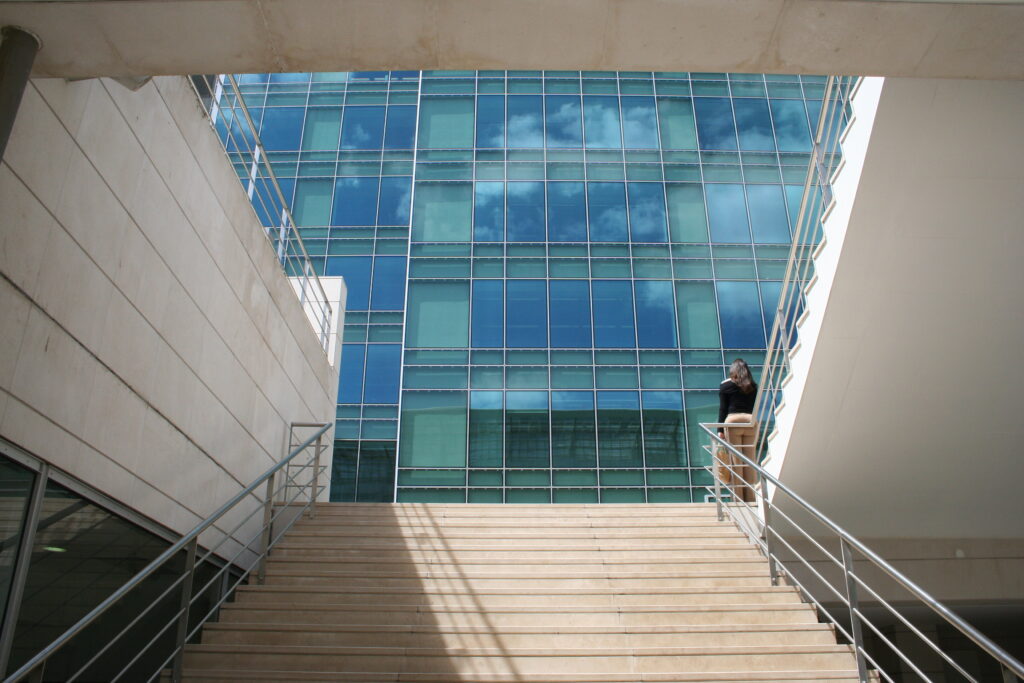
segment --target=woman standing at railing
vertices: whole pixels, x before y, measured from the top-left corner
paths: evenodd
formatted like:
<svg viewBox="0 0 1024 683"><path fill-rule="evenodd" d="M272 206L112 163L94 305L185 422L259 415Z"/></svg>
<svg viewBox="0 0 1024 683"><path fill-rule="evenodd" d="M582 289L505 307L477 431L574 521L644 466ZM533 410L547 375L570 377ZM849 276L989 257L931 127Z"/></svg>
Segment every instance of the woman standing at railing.
<svg viewBox="0 0 1024 683"><path fill-rule="evenodd" d="M752 413L757 393L757 385L753 380L749 367L743 359L735 359L730 367L729 378L721 383L719 392L720 398L719 423L737 423L745 425L720 429L718 433L750 459L754 459L754 441L756 434ZM722 459L721 478L724 484L732 488L734 499L750 502L754 501L754 470L726 450Z"/></svg>

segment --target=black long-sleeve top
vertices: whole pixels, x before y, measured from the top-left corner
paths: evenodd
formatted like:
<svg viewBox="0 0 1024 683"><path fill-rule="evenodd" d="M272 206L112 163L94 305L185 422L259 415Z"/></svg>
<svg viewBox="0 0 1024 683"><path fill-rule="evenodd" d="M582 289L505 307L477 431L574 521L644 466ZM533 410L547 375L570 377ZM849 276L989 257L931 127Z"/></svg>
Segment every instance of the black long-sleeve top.
<svg viewBox="0 0 1024 683"><path fill-rule="evenodd" d="M718 423L723 423L729 414L738 413L752 413L757 393L757 385L754 383L754 390L749 393L743 393L739 386L730 379L727 379L721 383L719 392L720 400L720 406L718 418Z"/></svg>

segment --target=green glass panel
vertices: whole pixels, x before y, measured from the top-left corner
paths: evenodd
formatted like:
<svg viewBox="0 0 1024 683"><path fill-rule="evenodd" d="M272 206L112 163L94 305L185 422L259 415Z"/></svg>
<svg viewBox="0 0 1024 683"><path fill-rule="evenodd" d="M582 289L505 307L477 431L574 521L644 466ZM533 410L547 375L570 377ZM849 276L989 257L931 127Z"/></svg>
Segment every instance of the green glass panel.
<svg viewBox="0 0 1024 683"><path fill-rule="evenodd" d="M478 470L480 471L469 470L469 485L480 487L498 487L502 486L502 472L499 470Z"/></svg>
<svg viewBox="0 0 1024 683"><path fill-rule="evenodd" d="M583 79L583 92L586 94L618 94L618 83L613 79Z"/></svg>
<svg viewBox="0 0 1024 683"><path fill-rule="evenodd" d="M562 470L554 472L554 486L597 486L597 470Z"/></svg>
<svg viewBox="0 0 1024 683"><path fill-rule="evenodd" d="M625 259L592 259L591 264L592 273L594 278L627 278L631 276L630 261Z"/></svg>
<svg viewBox="0 0 1024 683"><path fill-rule="evenodd" d="M587 178L594 181L620 181L625 179L624 169L621 163L617 164L601 163L590 163L586 164Z"/></svg>
<svg viewBox="0 0 1024 683"><path fill-rule="evenodd" d="M731 87L734 97L765 97L765 87L763 83L749 82L747 83L733 83Z"/></svg>
<svg viewBox="0 0 1024 683"><path fill-rule="evenodd" d="M602 389L626 389L637 388L637 375L636 368L630 367L625 368L613 367L600 367L596 369L597 381L597 388Z"/></svg>
<svg viewBox="0 0 1024 683"><path fill-rule="evenodd" d="M478 243L473 246L473 255L476 257L500 257L504 255L503 246L500 244L484 244Z"/></svg>
<svg viewBox="0 0 1024 683"><path fill-rule="evenodd" d="M473 273L474 277L484 277L499 278L504 276L504 259L473 259Z"/></svg>
<svg viewBox="0 0 1024 683"><path fill-rule="evenodd" d="M477 90L479 94L501 94L505 92L505 79L489 79L481 79L478 81Z"/></svg>
<svg viewBox="0 0 1024 683"><path fill-rule="evenodd" d="M503 436L504 430L502 410L503 393L499 391L475 391L471 393L469 427L469 463L471 467L501 467L503 463ZM482 485L501 485L500 472L496 482L486 482Z"/></svg>
<svg viewBox="0 0 1024 683"><path fill-rule="evenodd" d="M547 363L547 351L541 350L511 350L506 353L506 363L518 365L538 365Z"/></svg>
<svg viewBox="0 0 1024 683"><path fill-rule="evenodd" d="M476 180L505 180L505 166L503 162L476 163Z"/></svg>
<svg viewBox="0 0 1024 683"><path fill-rule="evenodd" d="M471 370L471 387L475 389L501 389L503 385L502 373L503 371L501 367L473 367Z"/></svg>
<svg viewBox="0 0 1024 683"><path fill-rule="evenodd" d="M459 503L464 502L466 489L436 489L398 488L397 502L422 503Z"/></svg>
<svg viewBox="0 0 1024 683"><path fill-rule="evenodd" d="M643 365L655 365L678 364L679 360L679 355L677 351L665 351L641 350L639 353L639 362Z"/></svg>
<svg viewBox="0 0 1024 683"><path fill-rule="evenodd" d="M469 148L473 147L474 125L474 97L422 97L420 102L418 144L421 149Z"/></svg>
<svg viewBox="0 0 1024 683"><path fill-rule="evenodd" d="M599 409L597 420L599 436L599 467L604 468L617 466L640 467L643 463L641 439L641 423L640 410L618 409Z"/></svg>
<svg viewBox="0 0 1024 683"><path fill-rule="evenodd" d="M382 165L382 175L388 176L391 175L411 175L413 172L413 167L411 161L384 161Z"/></svg>
<svg viewBox="0 0 1024 683"><path fill-rule="evenodd" d="M643 410L644 428L645 460L648 467L686 466L686 453L685 432L682 413L677 410L658 410L647 409Z"/></svg>
<svg viewBox="0 0 1024 683"><path fill-rule="evenodd" d="M406 345L410 347L443 348L447 347L464 348L468 346L469 332L469 283L465 281L452 282L434 281L414 281L409 284L406 333Z"/></svg>
<svg viewBox="0 0 1024 683"><path fill-rule="evenodd" d="M673 469L671 470L648 470L647 475L647 481L649 486L690 486L688 471L684 469Z"/></svg>
<svg viewBox="0 0 1024 683"><path fill-rule="evenodd" d="M624 95L640 95L653 94L653 82L649 79L645 80L628 80L620 81L620 92Z"/></svg>
<svg viewBox="0 0 1024 683"><path fill-rule="evenodd" d="M720 279L756 279L754 260L737 259L715 259L714 264L715 276Z"/></svg>
<svg viewBox="0 0 1024 683"><path fill-rule="evenodd" d="M740 166L736 165L704 165L703 170L704 180L708 182L742 182L742 175Z"/></svg>
<svg viewBox="0 0 1024 683"><path fill-rule="evenodd" d="M334 444L331 479L331 484L329 497L331 502L351 502L355 500L356 482L356 475L358 459L358 441L336 440Z"/></svg>
<svg viewBox="0 0 1024 683"><path fill-rule="evenodd" d="M552 464L556 467L595 467L597 463L596 458L596 434L592 395L587 392L565 392L565 394L584 394L583 398L572 401L559 409L559 395L556 391L555 399L557 409L551 412L552 446ZM560 485L582 485L595 482L590 481L592 473L588 476L574 477L563 477L558 480Z"/></svg>
<svg viewBox="0 0 1024 683"><path fill-rule="evenodd" d="M339 142L342 109L338 107L328 108L316 108L310 107L306 113L306 118L302 141L302 150L337 150Z"/></svg>
<svg viewBox="0 0 1024 683"><path fill-rule="evenodd" d="M648 489L648 502L653 503L689 503L693 502L690 489L686 488L670 488L666 489Z"/></svg>
<svg viewBox="0 0 1024 683"><path fill-rule="evenodd" d="M555 278L585 278L589 277L589 264L587 260L581 259L553 258L549 260L550 277Z"/></svg>
<svg viewBox="0 0 1024 683"><path fill-rule="evenodd" d="M512 257L527 256L543 256L545 253L545 249L543 245L535 245L509 244L507 247L507 255Z"/></svg>
<svg viewBox="0 0 1024 683"><path fill-rule="evenodd" d="M417 392L405 391L402 398L400 448L400 465L404 467L466 467L467 420L467 392L457 391Z"/></svg>
<svg viewBox="0 0 1024 683"><path fill-rule="evenodd" d="M550 463L549 449L550 445L548 403L548 396L546 392L530 391L506 392L506 419L505 424L506 442L506 467L519 467L523 468L540 467L548 467Z"/></svg>
<svg viewBox="0 0 1024 683"><path fill-rule="evenodd" d="M781 182L781 176L779 168L772 166L764 166L744 165L743 169L746 182L751 183L776 183Z"/></svg>
<svg viewBox="0 0 1024 683"><path fill-rule="evenodd" d="M354 418L358 419L360 415L360 406L358 405L345 406L339 405L336 410L336 417L341 418Z"/></svg>
<svg viewBox="0 0 1024 683"><path fill-rule="evenodd" d="M516 94L537 94L541 92L541 79L514 79L510 78L507 83L508 92Z"/></svg>
<svg viewBox="0 0 1024 683"><path fill-rule="evenodd" d="M504 363L503 354L501 351L496 351L474 350L471 355L471 363L474 365L498 365Z"/></svg>
<svg viewBox="0 0 1024 683"><path fill-rule="evenodd" d="M672 278L672 265L670 260L666 259L634 259L633 264L633 268L634 276L640 278Z"/></svg>
<svg viewBox="0 0 1024 683"><path fill-rule="evenodd" d="M679 367L645 367L640 369L641 382L641 386L646 389L676 389L681 388Z"/></svg>
<svg viewBox="0 0 1024 683"><path fill-rule="evenodd" d="M388 420L369 420L362 423L361 439L387 439L389 440L397 438L397 422Z"/></svg>
<svg viewBox="0 0 1024 683"><path fill-rule="evenodd" d="M546 263L544 259L518 259L508 259L506 264L507 272L507 277L522 278L543 278L546 274Z"/></svg>
<svg viewBox="0 0 1024 683"><path fill-rule="evenodd" d="M715 258L749 258L753 255L752 247L748 245L713 245L713 254Z"/></svg>
<svg viewBox="0 0 1024 683"><path fill-rule="evenodd" d="M700 182L702 178L700 166L693 164L666 164L664 169L666 180L672 181L681 181Z"/></svg>
<svg viewBox="0 0 1024 683"><path fill-rule="evenodd" d="M470 263L468 259L429 259L417 258L411 260L410 273L410 278L435 278L470 277Z"/></svg>
<svg viewBox="0 0 1024 683"><path fill-rule="evenodd" d="M569 351L551 350L551 365L590 365L592 362L592 356L590 351Z"/></svg>
<svg viewBox="0 0 1024 683"><path fill-rule="evenodd" d="M431 163L427 164L417 164L416 175L419 180L471 180L473 173L472 164L468 163Z"/></svg>
<svg viewBox="0 0 1024 683"><path fill-rule="evenodd" d="M672 242L706 242L709 237L703 189L700 184L678 183L668 183L666 187L666 195L671 238Z"/></svg>
<svg viewBox="0 0 1024 683"><path fill-rule="evenodd" d="M540 503L550 503L550 489L510 489L505 491L505 503L533 504Z"/></svg>
<svg viewBox="0 0 1024 683"><path fill-rule="evenodd" d="M711 474L707 469L702 468L698 469L690 469L691 485L694 486L713 486L713 479ZM696 491L695 493L695 501L696 499Z"/></svg>
<svg viewBox="0 0 1024 683"><path fill-rule="evenodd" d="M644 486L644 472L641 470L600 470L600 484L603 486Z"/></svg>
<svg viewBox="0 0 1024 683"><path fill-rule="evenodd" d="M757 265L760 280L781 280L784 276L787 264L787 261L775 260L759 260Z"/></svg>
<svg viewBox="0 0 1024 683"><path fill-rule="evenodd" d="M720 351L716 350L688 350L683 352L683 363L686 365L707 365L711 364L722 365L722 357Z"/></svg>
<svg viewBox="0 0 1024 683"><path fill-rule="evenodd" d="M471 183L424 183L416 182L412 222L412 239L417 241L456 242L468 242L471 238L473 192Z"/></svg>
<svg viewBox="0 0 1024 683"><path fill-rule="evenodd" d="M593 369L588 367L551 367L551 383L553 389L592 389L594 385Z"/></svg>
<svg viewBox="0 0 1024 683"><path fill-rule="evenodd" d="M681 279L711 279L713 276L711 261L707 259L675 259L673 263L673 268L675 277Z"/></svg>
<svg viewBox="0 0 1024 683"><path fill-rule="evenodd" d="M361 341L365 342L367 338L367 330L366 326L352 325L347 325L346 323L343 334L343 342L357 342Z"/></svg>
<svg viewBox="0 0 1024 683"><path fill-rule="evenodd" d="M338 438L345 439L357 439L359 436L359 432L360 422L357 420L336 420L335 436Z"/></svg>
<svg viewBox="0 0 1024 683"><path fill-rule="evenodd" d="M550 473L547 471L526 471L508 470L506 473L506 485L512 487L525 487L550 486Z"/></svg>
<svg viewBox="0 0 1024 683"><path fill-rule="evenodd" d="M683 372L684 386L688 389L717 389L725 377L724 372L721 366L715 366L713 367L684 367Z"/></svg>
<svg viewBox="0 0 1024 683"><path fill-rule="evenodd" d="M595 363L599 365L636 365L636 353L632 351L599 350L595 352Z"/></svg>
<svg viewBox="0 0 1024 683"><path fill-rule="evenodd" d="M410 350L405 353L405 364L432 365L449 365L466 364L468 355L466 351L452 350Z"/></svg>
<svg viewBox="0 0 1024 683"><path fill-rule="evenodd" d="M325 226L330 224L334 181L330 179L304 179L296 181L295 199L293 207L293 217L297 226Z"/></svg>
<svg viewBox="0 0 1024 683"><path fill-rule="evenodd" d="M679 335L683 347L720 347L721 343L714 286L711 282L676 282L676 297L678 313Z"/></svg>
<svg viewBox="0 0 1024 683"><path fill-rule="evenodd" d="M398 475L398 486L465 486L466 470L419 470L401 469Z"/></svg>
<svg viewBox="0 0 1024 683"><path fill-rule="evenodd" d="M401 342L403 331L401 325L373 325L368 327L368 341L373 342Z"/></svg>
<svg viewBox="0 0 1024 683"><path fill-rule="evenodd" d="M661 181L663 178L661 165L652 164L627 164L626 172L628 180L635 181Z"/></svg>
<svg viewBox="0 0 1024 683"><path fill-rule="evenodd" d="M328 248L328 253L334 255L372 254L373 244L372 240L345 239L331 239ZM331 235L336 238L338 234L344 234L351 231L342 231L334 230Z"/></svg>
<svg viewBox="0 0 1024 683"><path fill-rule="evenodd" d="M632 251L634 257L639 258L666 258L670 256L670 248L666 245L634 245Z"/></svg>
<svg viewBox="0 0 1024 683"><path fill-rule="evenodd" d="M493 503L498 504L502 503L502 489L478 489L470 488L468 491L468 502L473 503Z"/></svg>
<svg viewBox="0 0 1024 683"><path fill-rule="evenodd" d="M656 82L657 93L660 95L691 95L690 82L686 80L677 80L657 79Z"/></svg>
<svg viewBox="0 0 1024 683"><path fill-rule="evenodd" d="M702 447L709 443L710 438L699 425L703 422L716 422L718 413L719 399L717 392L705 391L684 391L684 398L689 464L693 466L707 466L710 461L709 453Z"/></svg>
<svg viewBox="0 0 1024 683"><path fill-rule="evenodd" d="M397 406L366 405L363 409L363 416L367 418L398 418L398 413Z"/></svg>
<svg viewBox="0 0 1024 683"><path fill-rule="evenodd" d="M511 367L506 370L506 386L510 389L544 389L548 388L548 373L546 367Z"/></svg>
<svg viewBox="0 0 1024 683"><path fill-rule="evenodd" d="M645 502L644 489L616 489L602 488L600 491L601 503L641 503Z"/></svg>
<svg viewBox="0 0 1024 683"><path fill-rule="evenodd" d="M555 503L570 504L598 503L598 493L597 489L554 489L553 494Z"/></svg>
<svg viewBox="0 0 1024 683"><path fill-rule="evenodd" d="M405 388L436 389L465 389L467 384L467 367L437 367L411 366L406 368L403 379Z"/></svg>
<svg viewBox="0 0 1024 683"><path fill-rule="evenodd" d="M585 177L584 165L581 163L548 163L547 168L547 177L551 180L583 180Z"/></svg>
<svg viewBox="0 0 1024 683"><path fill-rule="evenodd" d="M542 163L509 163L507 167L508 180L543 180L545 172L545 165Z"/></svg>
<svg viewBox="0 0 1024 683"><path fill-rule="evenodd" d="M695 122L692 101L688 98L658 98L658 111L663 149L697 149Z"/></svg>

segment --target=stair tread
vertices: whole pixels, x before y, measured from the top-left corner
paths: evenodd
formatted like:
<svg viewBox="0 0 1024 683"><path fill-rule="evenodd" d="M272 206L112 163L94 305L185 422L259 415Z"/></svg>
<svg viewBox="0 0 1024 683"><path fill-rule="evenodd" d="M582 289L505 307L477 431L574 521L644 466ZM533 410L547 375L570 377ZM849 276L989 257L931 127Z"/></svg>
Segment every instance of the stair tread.
<svg viewBox="0 0 1024 683"><path fill-rule="evenodd" d="M206 644L193 645L192 652L221 652L242 653L254 651L270 654L359 654L387 656L410 655L441 656L525 656L545 657L564 656L595 657L645 655L687 655L692 654L715 655L752 654L761 655L779 655L807 653L850 653L849 647L841 645L771 645L664 647L540 648L478 647L424 647L284 645Z"/></svg>
<svg viewBox="0 0 1024 683"><path fill-rule="evenodd" d="M474 674L473 679L482 683L492 682L497 683L642 683L650 682L669 683L708 683L722 681L780 683L799 681L857 680L857 670L838 669L832 670L757 671L644 673L632 672L593 674L561 674L555 673L539 674L517 673L512 674L484 673ZM447 674L402 672L388 673L366 672L345 673L341 672L296 672L292 671L207 669L197 672L208 677L254 681L314 680L329 681L359 681L369 683L373 681L431 683L454 683L465 679ZM186 672L186 678L194 678Z"/></svg>
<svg viewBox="0 0 1024 683"><path fill-rule="evenodd" d="M759 632L774 632L831 631L830 626L820 623L751 625L745 624L706 625L612 626L564 626L560 627L540 626L505 626L499 627L487 626L401 625L357 624L353 623L333 625L313 624L275 624L238 622L234 623L209 623L203 628L213 630L286 631L377 632L381 633L484 634L489 635L500 634L656 634L689 633L734 633L738 631Z"/></svg>

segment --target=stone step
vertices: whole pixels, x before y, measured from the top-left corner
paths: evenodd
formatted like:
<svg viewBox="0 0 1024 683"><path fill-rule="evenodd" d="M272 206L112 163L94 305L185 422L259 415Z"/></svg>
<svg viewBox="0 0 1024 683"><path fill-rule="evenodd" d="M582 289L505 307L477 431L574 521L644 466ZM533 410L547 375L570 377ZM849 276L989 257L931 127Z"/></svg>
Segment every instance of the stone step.
<svg viewBox="0 0 1024 683"><path fill-rule="evenodd" d="M849 666L852 657L848 648L836 645L702 647L684 648L587 648L583 649L519 648L487 648L473 647L451 648L337 647L253 645L210 645L198 644L185 653L185 668L208 668L253 670L276 669L307 671L411 672L471 675L478 673L603 673L608 672L637 673L751 671L783 671L795 669L841 669Z"/></svg>
<svg viewBox="0 0 1024 683"><path fill-rule="evenodd" d="M539 519L528 517L444 517L437 519L405 518L385 518L379 515L367 516L346 516L319 514L313 519L305 518L295 525L294 529L313 528L337 528L341 529L368 528L393 529L397 528L420 529L450 528L455 529L563 529L567 530L584 529L736 529L731 521L719 521L713 516L685 516L674 518L660 516L652 518L621 517L617 518L588 518L569 519L561 517Z"/></svg>
<svg viewBox="0 0 1024 683"><path fill-rule="evenodd" d="M673 534L625 535L599 535L587 534L565 535L516 534L496 535L475 534L387 535L352 535L292 532L288 534L281 545L288 547L311 546L391 548L407 549L488 548L544 547L594 549L617 549L708 546L749 546L749 540L741 534L691 535L682 537Z"/></svg>
<svg viewBox="0 0 1024 683"><path fill-rule="evenodd" d="M556 545L508 545L491 547L479 545L453 545L449 546L412 548L384 544L377 546L367 544L357 548L340 547L334 544L312 543L297 545L285 540L274 548L272 557L303 558L366 558L371 555L374 559L402 560L419 563L440 560L463 562L484 559L530 562L539 558L604 560L609 559L630 559L636 562L657 559L749 559L762 557L756 549L747 545L704 544L686 545L679 544L659 546L646 545L630 547L625 545L616 546L602 543L586 548L566 548Z"/></svg>
<svg viewBox="0 0 1024 683"><path fill-rule="evenodd" d="M308 624L215 624L204 626L203 643L214 644L344 646L378 646L384 642L390 647L463 647L468 646L523 648L692 647L769 645L779 643L786 645L835 645L834 631L823 624L772 625L752 626L740 625L687 627L682 626L634 627L586 627L553 629L542 627L508 627L498 630L488 627L347 625L339 626Z"/></svg>
<svg viewBox="0 0 1024 683"><path fill-rule="evenodd" d="M476 626L493 628L515 626L535 626L542 624L548 627L591 626L642 626L730 624L817 624L817 613L803 603L708 605L638 605L561 607L556 605L520 606L516 609L404 605L308 604L297 606L291 601L277 602L263 601L249 603L236 601L225 605L221 612L221 623L312 624L367 624L409 626Z"/></svg>
<svg viewBox="0 0 1024 683"><path fill-rule="evenodd" d="M754 671L720 672L616 673L570 674L550 673L536 674L475 673L472 680L478 683L808 683L848 683L859 680L855 669L821 671L780 671L768 672ZM233 671L222 669L208 669L201 671L185 671L184 680L195 683L230 683L238 681L249 681L253 683L281 683L291 681L334 681L341 683L463 683L466 679L448 674L391 672L387 673L302 672L288 671Z"/></svg>
<svg viewBox="0 0 1024 683"><path fill-rule="evenodd" d="M744 558L720 559L711 558L681 559L666 559L659 555L639 562L632 558L568 558L553 556L517 561L484 557L480 559L456 562L446 557L436 558L428 562L414 562L406 555L388 561L375 556L373 561L368 561L364 552L348 558L327 558L316 556L295 558L283 557L275 551L267 563L269 573L282 569L299 572L312 571L339 571L360 572L373 574L403 572L419 576L441 571L462 575L511 573L517 575L557 571L568 573L597 572L610 576L618 576L629 573L644 572L683 574L755 571L767 576L768 569L762 556L756 553Z"/></svg>
<svg viewBox="0 0 1024 683"><path fill-rule="evenodd" d="M469 539L506 542L515 541L549 539L565 542L604 540L653 540L670 539L674 541L713 539L717 542L728 541L747 542L747 537L734 528L730 529L700 527L665 529L642 528L635 531L622 528L595 528L550 530L542 528L507 528L484 530L461 527L454 528L404 527L318 527L296 526L287 535L289 541L306 538L350 542L357 542L367 539L379 540L386 539L407 542L411 540L439 540L448 541Z"/></svg>
<svg viewBox="0 0 1024 683"><path fill-rule="evenodd" d="M677 605L782 604L799 602L799 596L794 589L786 587L707 587L691 590L668 588L637 589L628 592L610 588L541 589L524 586L516 588L476 590L454 587L445 589L401 588L368 588L349 590L322 587L312 590L305 586L263 586L240 586L236 592L236 603L251 603L262 601L287 601L298 609L309 604L325 606L342 605L383 604L412 606L428 605L435 606L494 607L544 606L556 605L562 608L574 608L578 606L653 605Z"/></svg>

